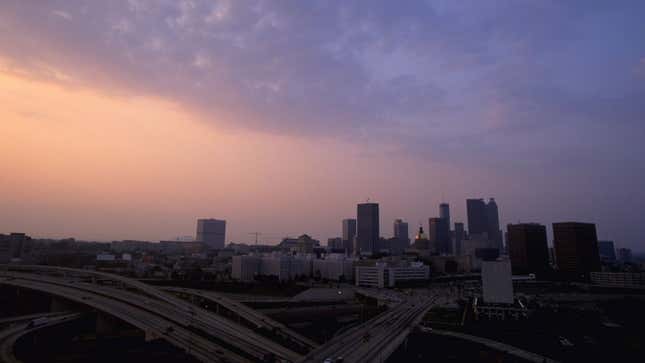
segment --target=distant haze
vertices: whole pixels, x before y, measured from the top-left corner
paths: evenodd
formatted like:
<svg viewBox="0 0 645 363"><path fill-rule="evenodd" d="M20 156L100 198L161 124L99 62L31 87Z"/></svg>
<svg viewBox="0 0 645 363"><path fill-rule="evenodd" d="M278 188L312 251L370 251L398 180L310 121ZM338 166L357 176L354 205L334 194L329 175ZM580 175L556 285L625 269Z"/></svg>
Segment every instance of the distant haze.
<svg viewBox="0 0 645 363"><path fill-rule="evenodd" d="M0 7L0 233L19 231L38 237L71 237L94 240L144 239L157 240L195 234L196 218L227 219L227 241L253 242L252 232L263 232L267 242L276 243L281 236L307 233L321 240L341 235L341 219L355 216L357 203L370 199L380 203L381 233L390 237L395 217L409 221L411 235L437 213L440 201L450 202L452 222L465 222L465 198L494 196L499 206L501 224L520 221L546 223L571 220L597 223L599 238L616 240L616 245L643 249L642 216L645 209L645 21L645 4L641 1L601 2L462 2L230 1L37 1L7 0Z"/></svg>

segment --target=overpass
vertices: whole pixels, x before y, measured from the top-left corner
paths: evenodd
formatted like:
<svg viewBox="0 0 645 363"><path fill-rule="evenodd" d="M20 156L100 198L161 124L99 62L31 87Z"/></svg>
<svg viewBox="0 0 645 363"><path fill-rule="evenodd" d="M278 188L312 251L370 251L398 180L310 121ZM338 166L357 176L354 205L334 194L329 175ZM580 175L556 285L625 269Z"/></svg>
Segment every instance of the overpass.
<svg viewBox="0 0 645 363"><path fill-rule="evenodd" d="M0 363L18 363L19 361L14 354L13 348L17 340L24 336L37 330L46 328L74 320L82 316L78 313L66 313L62 314L58 313L49 313L45 314L36 314L11 318L7 319L3 319L1 323L12 325L0 331ZM41 319L38 326L29 323L36 319Z"/></svg>
<svg viewBox="0 0 645 363"><path fill-rule="evenodd" d="M144 331L148 337L160 337L185 350L200 360L207 362L215 361L232 362L260 361L275 358L287 361L297 361L301 358L300 354L292 350L229 320L192 305L188 302L150 286L128 278L95 271L46 266L25 266L3 265L0 269L0 283L40 291L90 307L109 315L114 316Z"/></svg>
<svg viewBox="0 0 645 363"><path fill-rule="evenodd" d="M174 287L162 287L163 290L172 292L176 294L188 296L193 298L196 297L217 305L219 311L220 306L236 314L238 320L243 320L248 324L258 329L264 329L285 339L289 345L297 345L306 351L316 348L318 344L310 339L290 329L285 325L270 318L264 314L253 309L242 303L229 298L217 292L193 289Z"/></svg>

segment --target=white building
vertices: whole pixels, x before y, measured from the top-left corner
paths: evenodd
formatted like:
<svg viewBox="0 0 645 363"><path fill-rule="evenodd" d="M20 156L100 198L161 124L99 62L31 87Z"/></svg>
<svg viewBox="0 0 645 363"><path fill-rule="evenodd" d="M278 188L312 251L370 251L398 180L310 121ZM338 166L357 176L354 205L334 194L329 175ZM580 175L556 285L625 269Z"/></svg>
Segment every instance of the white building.
<svg viewBox="0 0 645 363"><path fill-rule="evenodd" d="M397 286L400 282L419 281L427 280L429 277L429 267L420 262L405 263L401 263L394 265L389 265L384 262L377 262L372 266L357 266L355 269L355 282L357 286L373 287L380 288Z"/></svg>
<svg viewBox="0 0 645 363"><path fill-rule="evenodd" d="M512 304L514 300L513 297L513 290L511 266L510 261L506 260L502 261L482 261L482 269L481 273L483 294L483 299L485 303L495 303Z"/></svg>
<svg viewBox="0 0 645 363"><path fill-rule="evenodd" d="M353 269L354 260L347 258L342 254L339 255L335 254L329 254L326 259L317 259L313 260L313 273L315 276L318 272L323 280L324 279L338 281L342 278L347 281L353 281L354 277L354 267Z"/></svg>
<svg viewBox="0 0 645 363"><path fill-rule="evenodd" d="M241 256L232 256L232 268L231 272L232 278L241 281L248 282L253 281L256 275L259 274L260 268L260 264L261 260L258 256L243 255Z"/></svg>
<svg viewBox="0 0 645 363"><path fill-rule="evenodd" d="M286 255L277 253L262 255L255 255L233 256L232 261L232 278L242 281L253 281L256 275L269 276L275 276L281 281L286 281L294 279L301 276L309 277L312 273L312 260L314 258L310 255Z"/></svg>

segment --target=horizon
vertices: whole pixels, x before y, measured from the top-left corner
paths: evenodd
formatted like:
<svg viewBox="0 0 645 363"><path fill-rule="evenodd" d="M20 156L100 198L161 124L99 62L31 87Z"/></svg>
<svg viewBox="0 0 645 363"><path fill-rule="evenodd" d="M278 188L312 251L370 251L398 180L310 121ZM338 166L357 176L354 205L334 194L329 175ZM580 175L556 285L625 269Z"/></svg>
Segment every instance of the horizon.
<svg viewBox="0 0 645 363"><path fill-rule="evenodd" d="M439 215L439 203L449 202L452 221L466 223L466 198L495 198L499 206L501 228L516 222L545 224L552 244L552 223L567 220L595 223L599 240L613 240L617 246L643 252L642 214L645 209L645 169L643 165L645 126L645 3L634 1L619 2L524 3L376 2L229 2L187 1L153 2L142 0L101 3L9 0L0 9L0 71L0 133L4 136L0 148L0 231L25 233L33 237L72 238L89 241L138 240L158 241L194 234L197 217L227 220L227 242L251 243L255 231L271 235L311 235L325 245L327 238L339 237L343 218L355 218L357 202L370 198L380 203L381 236L390 236L395 218L406 220L412 237L419 223Z"/></svg>

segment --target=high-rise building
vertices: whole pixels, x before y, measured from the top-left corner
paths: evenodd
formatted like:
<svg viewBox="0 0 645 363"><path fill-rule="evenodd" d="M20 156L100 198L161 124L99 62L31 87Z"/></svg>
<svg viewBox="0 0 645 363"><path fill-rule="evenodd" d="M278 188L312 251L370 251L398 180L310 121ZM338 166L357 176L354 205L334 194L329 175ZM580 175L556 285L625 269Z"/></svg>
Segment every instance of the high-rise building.
<svg viewBox="0 0 645 363"><path fill-rule="evenodd" d="M402 221L404 220L400 219L397 219L394 221L393 230L394 238L395 238L403 242L403 245L409 245L410 237L409 239L408 223Z"/></svg>
<svg viewBox="0 0 645 363"><path fill-rule="evenodd" d="M356 244L357 250L354 250L354 254L359 254L370 255L374 253L380 237L379 212L379 207L378 203L363 203L357 205L357 225Z"/></svg>
<svg viewBox="0 0 645 363"><path fill-rule="evenodd" d="M601 260L601 261L610 262L616 261L616 253L613 241L605 240L603 241L598 241L599 252Z"/></svg>
<svg viewBox="0 0 645 363"><path fill-rule="evenodd" d="M348 254L353 254L354 248L354 244L356 233L356 219L344 219L342 222L342 234L343 244L345 249Z"/></svg>
<svg viewBox="0 0 645 363"><path fill-rule="evenodd" d="M623 263L628 263L632 262L632 253L631 249L625 248L619 248L617 252L618 252L618 260Z"/></svg>
<svg viewBox="0 0 645 363"><path fill-rule="evenodd" d="M203 242L208 248L215 249L223 249L225 246L226 220L210 219L198 219L197 226L196 241Z"/></svg>
<svg viewBox="0 0 645 363"><path fill-rule="evenodd" d="M546 226L535 223L523 223L521 224L509 224L507 227L507 246L512 268L514 274L518 274L541 273L547 270L549 266L549 254L547 242Z"/></svg>
<svg viewBox="0 0 645 363"><path fill-rule="evenodd" d="M495 243L497 248L499 248L500 252L503 250L503 240L502 233L500 229L499 218L499 210L494 198L490 198L488 203L486 205L486 210L487 230L489 239Z"/></svg>
<svg viewBox="0 0 645 363"><path fill-rule="evenodd" d="M439 217L446 220L449 227L450 229L451 223L450 211L449 204L447 203L441 203L439 206Z"/></svg>
<svg viewBox="0 0 645 363"><path fill-rule="evenodd" d="M468 229L468 233L471 235L480 235L484 233L488 233L488 213L486 204L483 199L467 199L467 207Z"/></svg>
<svg viewBox="0 0 645 363"><path fill-rule="evenodd" d="M554 245L556 263L560 271L569 273L584 274L591 272L600 270L600 260L598 248L598 244L595 224L590 223L568 222L553 223Z"/></svg>
<svg viewBox="0 0 645 363"><path fill-rule="evenodd" d="M449 226L446 219L440 218L429 218L429 238L430 244L436 246L436 251L440 254L452 254L452 246L451 242Z"/></svg>
<svg viewBox="0 0 645 363"><path fill-rule="evenodd" d="M462 247L462 242L465 238L464 224L459 222L456 222L454 226L454 234L455 250L455 254L457 255L461 255L463 254Z"/></svg>
<svg viewBox="0 0 645 363"><path fill-rule="evenodd" d="M334 250L342 249L344 248L342 238L338 237L334 237L336 238L328 238L327 243L328 250L329 249L336 249Z"/></svg>

